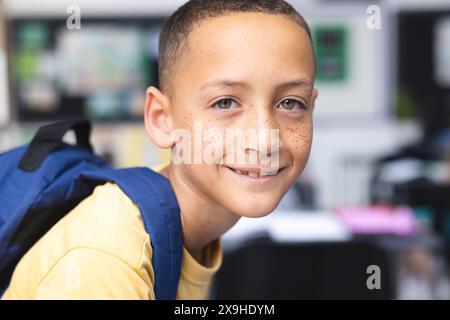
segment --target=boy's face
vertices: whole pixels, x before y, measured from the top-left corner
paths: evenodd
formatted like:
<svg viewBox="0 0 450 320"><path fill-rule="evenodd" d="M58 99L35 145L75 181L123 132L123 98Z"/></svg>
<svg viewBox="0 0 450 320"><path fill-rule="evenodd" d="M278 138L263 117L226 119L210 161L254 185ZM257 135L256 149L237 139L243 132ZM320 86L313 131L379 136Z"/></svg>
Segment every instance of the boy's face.
<svg viewBox="0 0 450 320"><path fill-rule="evenodd" d="M202 21L189 35L189 53L183 57L184 61L172 79L173 94L171 98L169 112L171 130L183 128L190 132L194 151L195 131L201 126L204 134L212 129L216 130L215 136L203 137L201 148L206 152L211 152L214 144L222 143L221 152L215 152L215 164L198 163L177 165L179 172L192 189L209 198L220 206L241 216L256 217L265 215L273 211L283 196L299 176L304 168L309 155L312 139L312 118L314 101L317 95L313 85L315 75L313 54L310 41L305 31L294 22L282 16L259 13L238 13ZM232 131L236 131L247 132L242 140L231 148L225 141ZM264 171L263 157L274 160L278 150L278 168L268 172ZM239 152L246 155L245 164L236 159ZM255 177L255 172L259 172L259 177ZM258 161L254 162L256 153ZM272 131L277 137L271 136Z"/></svg>

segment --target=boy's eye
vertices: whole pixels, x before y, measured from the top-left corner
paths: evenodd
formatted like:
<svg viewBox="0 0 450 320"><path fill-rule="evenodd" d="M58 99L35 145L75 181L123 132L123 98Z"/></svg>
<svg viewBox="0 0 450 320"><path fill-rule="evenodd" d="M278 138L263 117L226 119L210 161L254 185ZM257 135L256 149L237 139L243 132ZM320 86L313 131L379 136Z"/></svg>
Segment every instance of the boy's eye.
<svg viewBox="0 0 450 320"><path fill-rule="evenodd" d="M282 108L289 111L304 109L306 109L306 107L304 103L300 101L293 99L285 99L278 105Z"/></svg>
<svg viewBox="0 0 450 320"><path fill-rule="evenodd" d="M221 110L224 110L233 109L237 107L237 102L230 98L224 98L214 103L213 107L215 107Z"/></svg>

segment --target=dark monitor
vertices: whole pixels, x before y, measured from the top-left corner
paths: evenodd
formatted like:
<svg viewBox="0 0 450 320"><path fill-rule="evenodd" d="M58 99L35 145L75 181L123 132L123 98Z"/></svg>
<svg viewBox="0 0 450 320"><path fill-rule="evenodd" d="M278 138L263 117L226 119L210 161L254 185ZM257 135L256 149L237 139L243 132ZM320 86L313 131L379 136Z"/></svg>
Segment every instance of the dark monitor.
<svg viewBox="0 0 450 320"><path fill-rule="evenodd" d="M450 11L401 11L398 16L398 33L397 37L398 49L397 61L398 65L396 101L396 110L398 118L417 118L424 126L427 137L433 136L441 130L450 127Z"/></svg>
<svg viewBox="0 0 450 320"><path fill-rule="evenodd" d="M135 18L104 18L84 17L81 22L81 29L69 29L64 18L16 18L10 21L10 75L13 107L16 111L18 120L22 122L47 121L83 117L102 121L119 121L138 120L142 118L145 98L145 89L150 85L158 85L158 38L164 19L143 17Z"/></svg>

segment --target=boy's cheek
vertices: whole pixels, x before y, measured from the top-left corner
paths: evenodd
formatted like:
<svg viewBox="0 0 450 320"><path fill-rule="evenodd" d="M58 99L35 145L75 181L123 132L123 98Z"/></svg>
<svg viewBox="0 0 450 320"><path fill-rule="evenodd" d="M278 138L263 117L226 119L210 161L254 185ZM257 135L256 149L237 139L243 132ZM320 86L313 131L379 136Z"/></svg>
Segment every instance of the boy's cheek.
<svg viewBox="0 0 450 320"><path fill-rule="evenodd" d="M300 149L309 149L312 143L313 130L312 129L312 122L308 123L304 123L300 125L294 126L288 125L283 128L282 134L285 138L286 144L289 148Z"/></svg>
<svg viewBox="0 0 450 320"><path fill-rule="evenodd" d="M295 181L300 176L304 169L309 158L313 137L312 126L304 126L300 127L287 128L286 132L284 132L284 138L282 142L284 145L284 149L289 153L292 158L293 172L295 176L294 179Z"/></svg>

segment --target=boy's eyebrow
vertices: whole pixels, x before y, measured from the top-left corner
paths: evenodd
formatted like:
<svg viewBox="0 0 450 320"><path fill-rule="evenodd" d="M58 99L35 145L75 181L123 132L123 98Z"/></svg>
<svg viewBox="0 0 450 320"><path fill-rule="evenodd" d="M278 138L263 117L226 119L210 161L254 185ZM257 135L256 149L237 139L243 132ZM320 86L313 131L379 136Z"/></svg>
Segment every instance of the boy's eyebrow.
<svg viewBox="0 0 450 320"><path fill-rule="evenodd" d="M292 87L311 88L313 87L313 85L311 81L307 80L302 78L303 79L297 79L285 82L278 85L277 84L276 90L287 89Z"/></svg>
<svg viewBox="0 0 450 320"><path fill-rule="evenodd" d="M235 87L237 86L245 88L249 88L251 85L245 82L235 81L224 79L220 79L216 80L210 81L201 86L200 90L202 91L209 87ZM291 87L312 87L312 82L308 80L302 78L300 79L296 79L281 83L276 86L277 90L290 88Z"/></svg>
<svg viewBox="0 0 450 320"><path fill-rule="evenodd" d="M213 80L206 83L201 86L200 90L202 91L209 87L234 87L239 86L244 88L248 88L251 86L247 83L243 82L235 81L224 79L216 79L218 80Z"/></svg>

